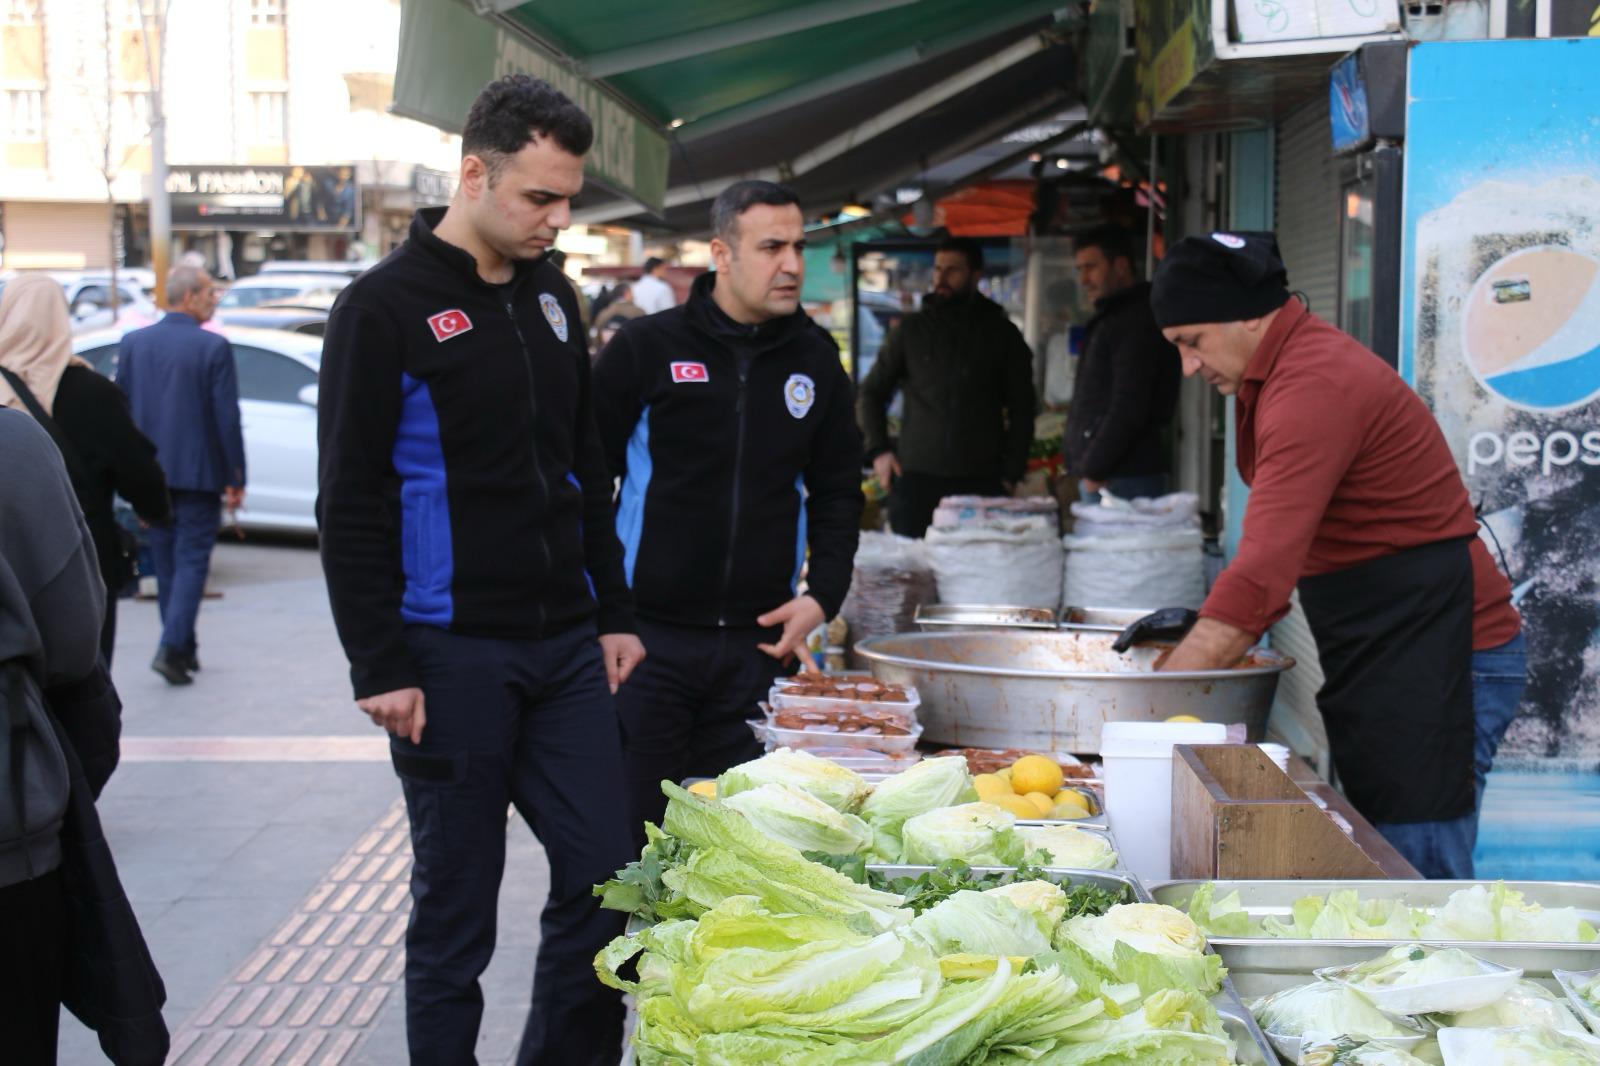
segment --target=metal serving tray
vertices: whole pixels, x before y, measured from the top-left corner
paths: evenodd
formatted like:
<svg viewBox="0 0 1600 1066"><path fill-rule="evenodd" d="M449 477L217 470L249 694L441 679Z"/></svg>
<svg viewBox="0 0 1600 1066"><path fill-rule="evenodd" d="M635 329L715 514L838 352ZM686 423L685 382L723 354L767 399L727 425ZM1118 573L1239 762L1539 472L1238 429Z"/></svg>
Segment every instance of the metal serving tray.
<svg viewBox="0 0 1600 1066"><path fill-rule="evenodd" d="M1059 627L1065 629L1117 633L1119 634L1130 625L1151 613L1156 609L1083 607L1068 606L1062 609L1059 616Z"/></svg>
<svg viewBox="0 0 1600 1066"><path fill-rule="evenodd" d="M1210 937L1210 942L1251 997L1310 980L1314 969L1363 962L1405 941L1391 939L1321 940ZM1214 882L1217 899L1238 890L1242 906L1254 918L1289 915L1293 901L1306 896L1325 896L1336 890L1356 889L1362 898L1399 899L1416 908L1441 906L1453 892L1479 884L1493 884L1485 881L1363 880L1219 880ZM1484 960L1525 970L1525 975L1550 985L1554 969L1575 970L1600 968L1600 943L1508 942L1423 940L1427 943L1460 948ZM1600 926L1600 883L1512 881L1506 884L1543 907L1574 907L1589 921ZM1154 901L1185 910L1200 880L1162 882L1149 887ZM1276 977L1293 978L1283 982L1256 979Z"/></svg>
<svg viewBox="0 0 1600 1066"><path fill-rule="evenodd" d="M1051 630L1057 628L1056 612L1047 608L1000 605L918 605L913 621L921 629L931 631L965 630L998 628L1011 629L1017 628Z"/></svg>
<svg viewBox="0 0 1600 1066"><path fill-rule="evenodd" d="M1135 902L1150 902L1150 898L1136 877L1129 873L1103 870L1089 870L1053 867L1044 869L1045 877L1056 884L1066 886L1089 885L1107 890L1128 890ZM915 877L934 871L937 867L928 865L890 864L868 864L866 869L892 878ZM1014 872L1011 867L975 866L971 870L976 874L1005 873Z"/></svg>
<svg viewBox="0 0 1600 1066"><path fill-rule="evenodd" d="M1236 1047L1236 1061L1247 1066L1278 1066L1280 1060L1249 1010L1245 1007L1230 978L1225 978L1223 990L1211 1000Z"/></svg>

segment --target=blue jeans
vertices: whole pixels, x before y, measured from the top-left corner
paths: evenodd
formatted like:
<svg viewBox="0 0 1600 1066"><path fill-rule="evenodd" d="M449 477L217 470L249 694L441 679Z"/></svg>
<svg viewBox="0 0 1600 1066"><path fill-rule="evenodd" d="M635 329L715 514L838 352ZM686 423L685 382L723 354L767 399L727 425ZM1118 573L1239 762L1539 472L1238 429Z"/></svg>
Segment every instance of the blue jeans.
<svg viewBox="0 0 1600 1066"><path fill-rule="evenodd" d="M1154 498L1166 495L1169 490L1170 479L1167 474L1147 475L1111 478L1104 490L1121 499ZM1092 504L1100 502L1101 491L1087 489L1080 480L1080 496L1083 501Z"/></svg>
<svg viewBox="0 0 1600 1066"><path fill-rule="evenodd" d="M221 496L215 492L175 489L171 493L173 517L169 526L151 528L148 537L158 583L158 603L162 626L161 646L176 654L192 654L196 649L195 626L208 574L211 555L220 528Z"/></svg>
<svg viewBox="0 0 1600 1066"><path fill-rule="evenodd" d="M1422 875L1431 879L1469 879L1473 877L1472 853L1476 843L1478 821L1486 779L1501 740L1518 711L1526 681L1526 640L1522 633L1499 647L1474 652L1472 659L1472 685L1474 708L1474 765L1476 792L1475 808L1471 814L1453 820L1412 823L1375 823L1375 827Z"/></svg>

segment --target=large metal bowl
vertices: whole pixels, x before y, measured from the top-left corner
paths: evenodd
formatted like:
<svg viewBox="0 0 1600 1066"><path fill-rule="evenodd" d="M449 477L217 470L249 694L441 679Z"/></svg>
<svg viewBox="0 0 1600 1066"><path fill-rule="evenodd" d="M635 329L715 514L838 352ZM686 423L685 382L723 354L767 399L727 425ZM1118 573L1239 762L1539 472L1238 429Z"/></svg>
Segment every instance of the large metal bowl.
<svg viewBox="0 0 1600 1066"><path fill-rule="evenodd" d="M1177 714L1192 714L1208 722L1245 723L1252 740L1260 740L1280 674L1294 665L1293 658L1258 649L1237 669L1199 672L1156 672L1153 666L1163 647L1146 645L1121 655L1110 650L1116 634L1084 631L1030 632L906 633L866 640L855 648L879 679L917 687L922 702L918 712L926 741L956 746L1099 753L1102 725L1108 721L1160 721Z"/></svg>

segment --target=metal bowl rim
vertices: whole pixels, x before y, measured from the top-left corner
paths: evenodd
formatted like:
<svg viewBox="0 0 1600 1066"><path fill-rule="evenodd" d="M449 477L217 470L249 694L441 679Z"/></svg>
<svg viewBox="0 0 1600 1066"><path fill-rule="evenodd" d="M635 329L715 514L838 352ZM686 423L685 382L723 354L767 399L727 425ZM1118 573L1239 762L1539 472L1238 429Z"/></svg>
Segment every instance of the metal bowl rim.
<svg viewBox="0 0 1600 1066"><path fill-rule="evenodd" d="M910 669L923 669L955 674L1049 680L1089 680L1124 679L1144 682L1171 683L1267 677L1287 671L1296 665L1294 658L1269 649L1257 649L1251 654L1267 661L1258 666L1223 670L1191 671L1107 672L1036 670L999 666L982 666L916 658L879 651L878 645L907 635L928 638L967 636L963 634L914 633L874 637L855 645L855 652L870 662Z"/></svg>

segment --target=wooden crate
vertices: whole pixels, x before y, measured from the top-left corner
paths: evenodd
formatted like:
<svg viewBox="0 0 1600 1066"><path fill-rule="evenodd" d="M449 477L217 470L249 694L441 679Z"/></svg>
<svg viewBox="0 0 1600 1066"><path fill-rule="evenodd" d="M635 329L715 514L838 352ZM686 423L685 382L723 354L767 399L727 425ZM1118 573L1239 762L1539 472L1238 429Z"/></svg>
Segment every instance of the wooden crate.
<svg viewBox="0 0 1600 1066"><path fill-rule="evenodd" d="M1174 748L1171 872L1172 878L1235 879L1355 879L1388 877L1382 866L1346 833L1255 745L1179 745Z"/></svg>

